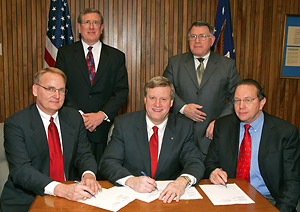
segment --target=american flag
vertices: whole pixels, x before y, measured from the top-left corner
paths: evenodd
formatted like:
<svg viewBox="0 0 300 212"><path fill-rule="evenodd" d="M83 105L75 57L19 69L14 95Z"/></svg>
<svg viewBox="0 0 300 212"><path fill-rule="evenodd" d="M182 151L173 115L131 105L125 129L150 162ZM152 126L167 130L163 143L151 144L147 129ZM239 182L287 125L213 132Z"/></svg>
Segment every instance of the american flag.
<svg viewBox="0 0 300 212"><path fill-rule="evenodd" d="M73 37L69 12L67 0L51 0L49 12L49 16L47 32L46 38L45 53L44 67L54 67L56 61L56 57L57 53L59 47L73 43Z"/></svg>
<svg viewBox="0 0 300 212"><path fill-rule="evenodd" d="M235 59L235 51L234 47L232 29L231 20L230 7L229 0L219 0L218 5L215 23L215 32L214 34L216 38L216 40L213 46L215 52L220 53L218 54L224 55L230 58Z"/></svg>

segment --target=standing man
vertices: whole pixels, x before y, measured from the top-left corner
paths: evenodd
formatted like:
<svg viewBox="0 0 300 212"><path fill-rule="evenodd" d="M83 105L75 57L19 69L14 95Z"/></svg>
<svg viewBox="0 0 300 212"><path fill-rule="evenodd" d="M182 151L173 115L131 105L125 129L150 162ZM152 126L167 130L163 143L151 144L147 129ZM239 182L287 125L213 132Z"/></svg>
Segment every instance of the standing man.
<svg viewBox="0 0 300 212"><path fill-rule="evenodd" d="M262 110L267 100L260 85L254 80L248 79L242 81L238 84L235 92L233 101L236 114L232 114L218 119L215 124L214 137L210 146L206 159L206 175L210 177L210 181L215 184L223 184L227 182L227 178L244 178L281 211L291 212L295 210L300 194L300 146L299 133L297 128L286 121L270 115Z"/></svg>
<svg viewBox="0 0 300 212"><path fill-rule="evenodd" d="M199 150L196 148L193 133L193 123L184 117L179 117L174 114L169 114L169 111L173 104L175 93L174 87L168 79L161 76L153 78L146 83L144 90L144 100L146 111L140 111L127 114L121 116L116 119L115 126L111 140L103 156L100 170L100 174L114 184L127 185L136 191L145 193L155 190L156 184L155 180L176 180L170 183L160 195L159 199L169 203L176 197L177 202L184 193L186 186L196 185L203 176L204 172L204 165L201 159ZM143 172L149 177L143 176L141 172Z"/></svg>
<svg viewBox="0 0 300 212"><path fill-rule="evenodd" d="M4 126L4 144L6 155L9 165L9 175L1 196L1 208L3 212L17 212L28 211L29 208L36 195L44 196L46 194L54 195L75 201L82 199L91 197L90 193L94 195L101 191L101 187L95 179L95 174L97 170L97 164L90 150L90 145L86 136L86 130L82 119L78 111L67 107L62 107L67 91L65 88L66 81L66 77L64 73L58 69L54 68L48 68L38 72L35 76L32 88L33 94L36 98L36 102L23 110L18 112L6 119ZM75 180L78 173L81 178L81 184L62 184L56 181Z"/></svg>
<svg viewBox="0 0 300 212"><path fill-rule="evenodd" d="M189 29L188 37L189 41L190 52L178 55L170 58L166 69L163 75L169 79L175 87L176 93L173 109L175 113L180 113L194 121L195 133L199 147L204 157L206 156L209 145L213 135L214 122L217 118L234 112L231 104L226 102L232 99L235 85L241 80L235 65L235 61L224 56L215 53L209 50L215 41L214 32L212 26L205 22L198 21L193 23Z"/></svg>
<svg viewBox="0 0 300 212"><path fill-rule="evenodd" d="M82 11L79 16L77 26L81 36L81 40L71 45L61 47L58 52L55 66L59 68L66 74L68 79L67 88L70 91L66 97L66 105L73 107L81 112L86 127L89 140L92 146L92 150L98 164L106 145L108 132L114 118L120 108L126 100L128 93L128 80L127 71L125 65L125 55L120 51L104 44L100 40L104 28L102 15L98 10L89 8Z"/></svg>

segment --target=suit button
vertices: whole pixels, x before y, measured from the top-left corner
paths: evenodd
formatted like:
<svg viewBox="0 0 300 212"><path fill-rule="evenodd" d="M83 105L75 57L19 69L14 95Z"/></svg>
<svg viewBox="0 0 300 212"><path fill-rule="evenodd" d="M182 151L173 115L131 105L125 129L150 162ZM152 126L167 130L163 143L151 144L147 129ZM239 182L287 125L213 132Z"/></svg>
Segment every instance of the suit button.
<svg viewBox="0 0 300 212"><path fill-rule="evenodd" d="M89 95L90 100L92 97L92 95Z"/></svg>

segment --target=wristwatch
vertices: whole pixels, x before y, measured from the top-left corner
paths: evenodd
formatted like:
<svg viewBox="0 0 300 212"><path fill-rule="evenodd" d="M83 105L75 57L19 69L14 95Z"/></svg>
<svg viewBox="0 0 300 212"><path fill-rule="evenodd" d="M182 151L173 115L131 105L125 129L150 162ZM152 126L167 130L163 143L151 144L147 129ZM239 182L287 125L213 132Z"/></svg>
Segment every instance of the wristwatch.
<svg viewBox="0 0 300 212"><path fill-rule="evenodd" d="M183 175L185 176L180 176L182 177L188 182L187 186L190 186L191 184L191 179L187 176Z"/></svg>

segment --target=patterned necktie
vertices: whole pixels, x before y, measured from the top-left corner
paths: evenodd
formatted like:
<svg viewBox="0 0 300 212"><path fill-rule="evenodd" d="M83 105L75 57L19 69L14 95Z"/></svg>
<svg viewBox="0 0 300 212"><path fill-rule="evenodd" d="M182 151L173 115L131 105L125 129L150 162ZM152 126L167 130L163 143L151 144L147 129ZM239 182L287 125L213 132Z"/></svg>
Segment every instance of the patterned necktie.
<svg viewBox="0 0 300 212"><path fill-rule="evenodd" d="M95 76L95 66L94 59L92 51L92 48L94 47L90 46L88 48L88 53L86 57L87 65L88 65L89 77L91 84L92 86L93 84L93 80Z"/></svg>
<svg viewBox="0 0 300 212"><path fill-rule="evenodd" d="M57 128L54 122L53 121L53 117L51 117L50 120L50 124L48 128L48 141L50 160L50 178L51 178L56 181L64 181L64 170L63 157L61 147L60 140Z"/></svg>
<svg viewBox="0 0 300 212"><path fill-rule="evenodd" d="M236 178L242 178L246 180L250 183L250 173L251 155L251 137L249 131L249 130L251 126L252 125L246 124L244 125L245 129L244 137L241 144L239 153L237 169Z"/></svg>
<svg viewBox="0 0 300 212"><path fill-rule="evenodd" d="M158 127L156 126L154 126L153 129L154 132L151 137L149 143L150 150L151 162L151 175L153 179L154 177L157 166L158 158Z"/></svg>
<svg viewBox="0 0 300 212"><path fill-rule="evenodd" d="M204 62L203 64L204 58L196 58L199 60L200 64L198 66L196 71L197 79L199 85L200 87L201 83L204 71Z"/></svg>

